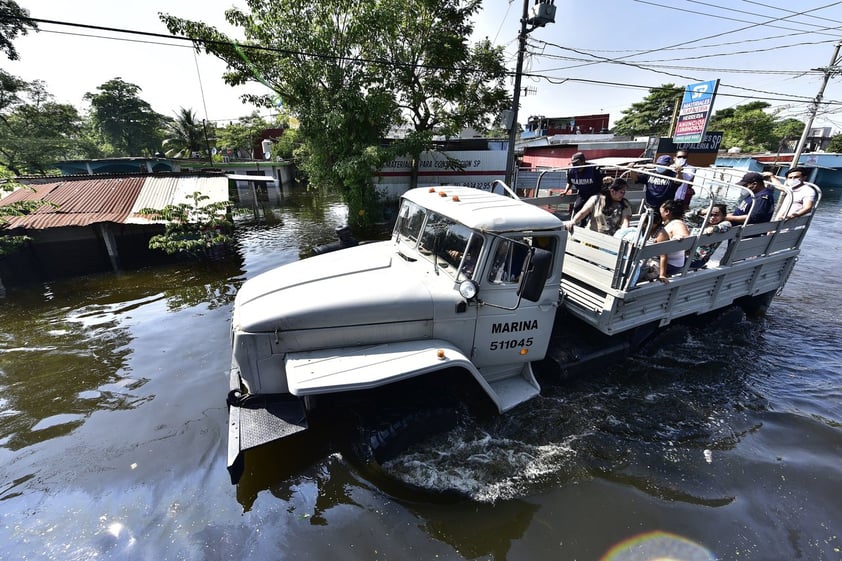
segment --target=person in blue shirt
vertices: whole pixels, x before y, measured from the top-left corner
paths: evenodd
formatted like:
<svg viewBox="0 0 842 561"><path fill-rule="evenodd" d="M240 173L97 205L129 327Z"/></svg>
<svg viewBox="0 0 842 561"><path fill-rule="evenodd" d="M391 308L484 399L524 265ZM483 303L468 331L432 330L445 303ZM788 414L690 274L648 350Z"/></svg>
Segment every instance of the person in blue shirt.
<svg viewBox="0 0 842 561"><path fill-rule="evenodd" d="M572 156L571 161L572 168L568 169L567 174L567 187L562 195L569 195L574 187L577 191L577 196L572 209L571 216L575 215L585 204L587 200L601 192L603 187L603 179L600 170L595 166L587 164L585 156L582 152L577 152ZM583 226L587 224L587 218L584 218L581 223L576 225Z"/></svg>
<svg viewBox="0 0 842 561"><path fill-rule="evenodd" d="M759 173L753 172L747 172L737 184L751 190L752 194L746 196L738 205L733 212L726 217L727 221L733 224L740 224L769 222L772 218L775 206L775 201L773 189L765 184L763 176Z"/></svg>
<svg viewBox="0 0 842 561"><path fill-rule="evenodd" d="M655 170L657 175L644 175L639 177L639 181L644 182L644 201L647 208L655 210L659 209L662 203L666 201L675 199L675 197L679 184L674 178L676 177L676 171L670 167L673 163L671 155L662 155L657 158Z"/></svg>

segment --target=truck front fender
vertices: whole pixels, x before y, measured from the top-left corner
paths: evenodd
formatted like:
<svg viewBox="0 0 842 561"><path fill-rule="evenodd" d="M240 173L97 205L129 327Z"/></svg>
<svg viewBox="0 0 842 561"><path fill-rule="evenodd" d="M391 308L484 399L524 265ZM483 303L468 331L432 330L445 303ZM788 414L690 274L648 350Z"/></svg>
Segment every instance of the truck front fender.
<svg viewBox="0 0 842 561"><path fill-rule="evenodd" d="M328 394L357 390L371 389L448 368L460 367L471 373L476 381L498 406L495 393L473 363L455 346L444 340L431 339L364 346L325 349L286 354L285 365L290 393L297 396Z"/></svg>

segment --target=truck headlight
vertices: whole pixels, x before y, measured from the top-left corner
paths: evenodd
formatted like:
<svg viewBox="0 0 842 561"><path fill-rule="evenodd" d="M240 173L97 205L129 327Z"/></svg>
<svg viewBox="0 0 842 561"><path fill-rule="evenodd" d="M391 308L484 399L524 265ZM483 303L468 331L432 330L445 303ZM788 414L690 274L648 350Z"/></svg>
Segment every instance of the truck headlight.
<svg viewBox="0 0 842 561"><path fill-rule="evenodd" d="M470 300L476 297L478 290L478 286L476 282L472 280L465 280L459 284L459 291L460 295L466 299Z"/></svg>

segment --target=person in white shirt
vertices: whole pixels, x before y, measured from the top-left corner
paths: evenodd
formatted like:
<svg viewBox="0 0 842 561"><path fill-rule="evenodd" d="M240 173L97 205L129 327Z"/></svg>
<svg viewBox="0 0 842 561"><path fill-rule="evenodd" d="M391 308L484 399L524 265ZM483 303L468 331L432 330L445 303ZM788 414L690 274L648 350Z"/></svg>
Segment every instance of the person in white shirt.
<svg viewBox="0 0 842 561"><path fill-rule="evenodd" d="M816 191L804 183L807 174L805 169L800 167L795 167L787 171L786 176L786 186L792 191L792 198L788 208L782 209L787 215L779 217L786 220L807 214L813 210L817 196ZM770 172L766 172L762 175L769 178L776 186L781 187L782 185L778 177Z"/></svg>

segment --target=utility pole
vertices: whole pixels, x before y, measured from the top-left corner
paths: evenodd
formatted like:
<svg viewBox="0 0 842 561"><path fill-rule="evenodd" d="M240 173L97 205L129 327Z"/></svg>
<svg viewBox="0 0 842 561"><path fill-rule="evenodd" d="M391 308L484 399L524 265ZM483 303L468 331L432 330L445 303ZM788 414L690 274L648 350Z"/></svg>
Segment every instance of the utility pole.
<svg viewBox="0 0 842 561"><path fill-rule="evenodd" d="M523 60L526 46L527 35L537 27L542 27L549 23L554 23L555 8L553 0L535 0L534 13L533 17L529 18L529 0L523 0L523 9L521 21L521 28L518 38L518 48L513 97L513 103L510 118L506 170L505 183L511 187L513 182L515 162L515 144L517 135L519 102L520 98Z"/></svg>
<svg viewBox="0 0 842 561"><path fill-rule="evenodd" d="M838 73L839 71L836 66L839 61L838 56L842 42L837 42L834 47L834 51L829 66L823 69L824 73L823 81L819 91L814 100L811 110L810 115L798 144L790 166L791 167L797 167L808 137L815 117L817 113L823 97L824 91L831 75Z"/></svg>

